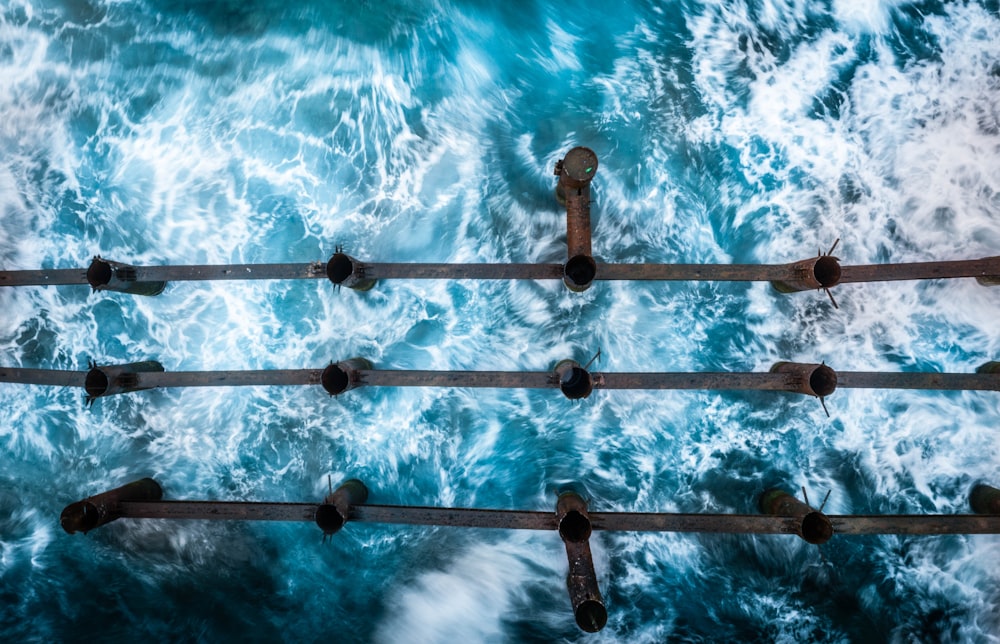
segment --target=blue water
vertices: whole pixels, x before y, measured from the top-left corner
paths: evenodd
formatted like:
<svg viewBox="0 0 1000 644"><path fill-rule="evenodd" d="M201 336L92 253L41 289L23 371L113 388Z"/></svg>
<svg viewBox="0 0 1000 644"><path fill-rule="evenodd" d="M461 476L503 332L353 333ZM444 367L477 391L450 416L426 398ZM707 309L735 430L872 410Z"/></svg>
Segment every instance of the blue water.
<svg viewBox="0 0 1000 644"><path fill-rule="evenodd" d="M565 218L553 196L552 165L574 145L589 145L601 158L594 186L594 254L607 262L782 262L803 259L841 239L837 253L847 264L958 259L1000 255L1000 18L997 2L739 0L583 3L388 0L369 2L7 0L0 9L0 268L84 267L95 254L135 264L325 261L337 246L372 261L560 262L565 260ZM377 503L549 510L559 486L572 481L586 488L593 510L753 512L756 495L773 484L829 496L829 513L966 513L968 488L978 479L1000 484L997 394L840 390L828 399L829 419L815 400L771 393L601 391L575 404L550 391L360 389L332 399L316 388L173 389L103 399L87 410L80 390L0 384L0 639L7 641L563 641L1000 642L1000 540L996 537L836 537L819 551L793 537L599 533L591 541L610 622L600 635L585 635L574 624L564 583L567 559L557 534L352 524L325 545L312 524L119 521L84 536L63 534L57 519L64 504L143 476L155 476L168 498L318 502L332 480L360 477ZM824 361L840 370L967 371L1000 356L1000 291L967 280L839 286L836 311L821 292L778 296L766 284L600 283L579 295L556 283L393 281L362 294L316 282L176 283L155 299L100 293L76 286L0 290L0 365L60 369L156 358L169 370L313 368L353 356L367 356L378 368L545 370L564 357L585 361L601 348L601 371L766 370L775 360Z"/></svg>

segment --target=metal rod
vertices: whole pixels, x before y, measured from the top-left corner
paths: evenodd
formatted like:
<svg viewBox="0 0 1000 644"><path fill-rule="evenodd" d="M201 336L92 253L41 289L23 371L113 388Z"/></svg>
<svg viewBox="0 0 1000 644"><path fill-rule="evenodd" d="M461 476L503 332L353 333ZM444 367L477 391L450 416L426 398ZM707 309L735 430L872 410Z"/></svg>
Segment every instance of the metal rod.
<svg viewBox="0 0 1000 644"><path fill-rule="evenodd" d="M137 374L140 387L203 387L226 386L297 386L321 384L322 370L316 369L300 369L298 370L261 370L239 371L185 371Z"/></svg>
<svg viewBox="0 0 1000 644"><path fill-rule="evenodd" d="M990 257L981 259L871 265L842 266L840 283L937 279L965 278L969 277L986 278L1000 275L1000 257Z"/></svg>
<svg viewBox="0 0 1000 644"><path fill-rule="evenodd" d="M24 286L47 285L88 285L87 268L75 268L73 269L51 269L8 271L0 271L0 286Z"/></svg>
<svg viewBox="0 0 1000 644"><path fill-rule="evenodd" d="M549 372L449 371L385 370L361 370L359 374L364 385L369 386L400 387L464 387L487 388L558 388L558 382L553 380L553 373Z"/></svg>
<svg viewBox="0 0 1000 644"><path fill-rule="evenodd" d="M366 263L366 274L377 279L459 279L534 280L562 279L564 266L557 264L456 264L432 263Z"/></svg>
<svg viewBox="0 0 1000 644"><path fill-rule="evenodd" d="M599 263L595 280L646 281L773 281L789 278L789 265L743 265L739 264L727 265L703 264L607 264Z"/></svg>
<svg viewBox="0 0 1000 644"><path fill-rule="evenodd" d="M638 373L618 372L594 374L595 388L619 390L634 389L665 390L753 390L776 391L795 391L798 386L797 379L781 373L738 373L716 372L688 373L677 372L651 373Z"/></svg>
<svg viewBox="0 0 1000 644"><path fill-rule="evenodd" d="M957 373L890 373L837 371L837 388L909 389L914 390L963 390L996 391L1000 390L1000 373L973 373L969 374Z"/></svg>
<svg viewBox="0 0 1000 644"><path fill-rule="evenodd" d="M84 387L86 378L88 372L80 371L49 370L29 368L18 368L0 367L0 382L4 382L34 385L65 386Z"/></svg>
<svg viewBox="0 0 1000 644"><path fill-rule="evenodd" d="M794 373L722 372L619 372L593 374L594 389L625 390L637 389L658 390L753 390L801 392L801 383ZM389 387L448 387L541 389L560 388L559 378L551 372L380 370L357 370L361 385ZM289 369L284 370L140 372L133 374L130 390L164 387L266 386L303 386L322 385L323 369ZM837 388L1000 391L1000 373L893 373L836 371ZM11 368L0 367L0 382L62 386L84 386L88 372Z"/></svg>
<svg viewBox="0 0 1000 644"><path fill-rule="evenodd" d="M781 281L789 278L791 264L734 265L694 264L602 264L597 264L596 280L675 281ZM536 280L563 279L564 266L557 264L461 264L435 263L365 263L365 276L374 279L463 279ZM167 266L134 266L138 282L295 279L316 279L326 277L326 262L305 263ZM974 277L981 278L1000 275L1000 256L978 259L935 262L847 266L841 266L840 283L962 278ZM0 271L0 286L22 286L87 284L87 268L65 269Z"/></svg>
<svg viewBox="0 0 1000 644"><path fill-rule="evenodd" d="M650 532L771 534L797 534L801 517L760 515L600 512L589 512L593 529L607 531ZM558 530L557 515L550 511L529 511L382 505L358 505L351 508L350 522L480 528L534 530ZM120 501L119 518L149 519L300 521L313 522L320 503L271 503L203 501ZM1000 534L1000 515L828 515L836 534Z"/></svg>

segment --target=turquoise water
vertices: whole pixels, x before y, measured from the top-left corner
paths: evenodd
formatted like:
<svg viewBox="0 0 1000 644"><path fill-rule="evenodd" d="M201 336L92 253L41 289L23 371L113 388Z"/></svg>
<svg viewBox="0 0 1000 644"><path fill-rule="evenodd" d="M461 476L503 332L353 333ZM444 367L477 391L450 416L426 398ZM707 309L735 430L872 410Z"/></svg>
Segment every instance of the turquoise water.
<svg viewBox="0 0 1000 644"><path fill-rule="evenodd" d="M793 1L565 3L415 2L113 2L10 0L0 7L0 268L84 267L95 254L135 264L325 261L337 246L370 261L563 262L566 220L553 196L552 165L573 146L586 144L601 157L593 189L593 248L599 262L774 263L803 259L841 239L837 254L848 264L974 258L1000 254L1000 21L997 2ZM149 475L162 482L166 498L315 502L326 494L328 479L362 478L374 503L548 510L565 482L585 487L593 510L753 512L756 496L768 486L804 487L832 513L966 513L968 488L978 479L1000 484L996 393L838 391L828 399L829 419L815 400L771 393L601 391L575 404L550 391L360 389L332 399L317 388L173 389L103 399L87 410L80 390L0 384L0 633L5 641L572 641L995 642L1000 640L1000 541L995 537L836 537L819 551L793 537L599 533L591 541L610 620L602 634L586 635L575 626L565 588L566 555L556 534L353 524L324 545L315 525L120 521L83 536L62 533L58 513L70 501ZM600 283L579 295L554 282L391 281L363 295L319 281L176 283L155 299L91 292L79 286L0 290L0 365L60 369L155 358L169 370L316 368L351 356L367 356L380 369L546 370L564 357L585 361L601 348L603 371L765 371L774 361L826 362L839 370L968 371L1000 356L1000 292L969 280L839 286L836 311L822 293L776 294L766 284Z"/></svg>

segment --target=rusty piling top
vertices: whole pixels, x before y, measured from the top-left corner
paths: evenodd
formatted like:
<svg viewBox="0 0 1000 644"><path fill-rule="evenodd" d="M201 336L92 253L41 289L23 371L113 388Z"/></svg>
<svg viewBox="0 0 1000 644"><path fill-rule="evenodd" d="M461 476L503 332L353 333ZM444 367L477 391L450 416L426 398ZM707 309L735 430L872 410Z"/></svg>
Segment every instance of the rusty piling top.
<svg viewBox="0 0 1000 644"><path fill-rule="evenodd" d="M560 178L560 183L571 188L580 188L589 184L595 176L598 165L598 157L594 151L586 147L573 147L557 165L557 173Z"/></svg>

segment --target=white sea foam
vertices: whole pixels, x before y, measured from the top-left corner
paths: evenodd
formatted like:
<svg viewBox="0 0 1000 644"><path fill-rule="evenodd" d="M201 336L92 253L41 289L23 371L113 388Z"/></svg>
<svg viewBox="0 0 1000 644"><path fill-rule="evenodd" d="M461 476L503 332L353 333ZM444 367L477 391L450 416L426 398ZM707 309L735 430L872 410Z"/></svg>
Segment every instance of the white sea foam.
<svg viewBox="0 0 1000 644"><path fill-rule="evenodd" d="M565 591L558 579L566 570L564 547L554 535L533 535L513 534L505 539L494 542L472 542L454 557L444 570L428 570L387 597L389 616L380 626L376 636L378 641L398 641L401 637L423 641L466 639L481 641L499 641L504 639L504 622L517 620L526 612L537 613L528 591L540 586L554 595ZM571 611L539 616L561 630L572 622ZM600 563L603 554L599 549L595 554Z"/></svg>
<svg viewBox="0 0 1000 644"><path fill-rule="evenodd" d="M603 68L589 75L587 24L543 19L523 36L505 31L467 9L436 8L410 39L383 46L312 30L302 38L221 34L189 29L136 31L131 70L117 64L122 52L78 66L61 62L42 27L0 23L0 42L9 43L0 138L19 145L0 170L3 269L82 265L96 252L134 264L323 260L339 242L363 261L563 261L564 216L551 199L554 160L575 144L592 145L602 157L594 189L595 255L613 261L792 261L842 239L838 252L849 264L997 255L996 19L977 6L955 6L923 23L940 44L940 56L898 64L885 36L898 3L837 2L829 9L838 29L805 34L816 8L803 2L727 3L687 16L693 64L669 59L665 28L648 15L615 36ZM994 394L838 391L827 402L832 419L813 401L782 394L598 391L584 403L565 402L556 391L360 389L330 399L319 387L212 389L138 393L82 406L82 393L2 386L0 435L17 459L56 472L67 498L119 485L141 470L162 479L170 498L319 499L330 481L363 476L375 502L550 508L558 482L583 482L596 509L751 512L754 493L774 479L819 498L830 489L829 511L963 512L968 484L993 472ZM594 371L765 370L778 359L829 363L840 370L972 369L1000 352L994 321L1000 291L965 281L949 284L842 285L835 289L839 312L819 292L779 296L766 286L598 283L584 294L569 294L560 283L383 282L364 295L319 281L174 284L149 299L60 287L4 292L0 348L5 364L80 369L88 357L108 363L157 358L169 369L321 368L330 361L363 355L378 368L548 370L557 360L603 354ZM683 588L707 598L708 621L772 625L771 639L806 639L819 628L838 636L829 619L772 580L816 554L790 537L744 541L669 535L607 535L595 540L598 572L613 615L605 636L662 642L690 618ZM419 562L389 594L378 637L501 639L518 610L544 633L574 633L563 584L564 556L555 536L513 534L491 543L457 535L443 564ZM995 578L978 562L995 559L996 539L974 538L951 560L937 541L901 556L890 539L859 559L882 562L902 589L889 601L875 589L858 593L871 615L916 596L928 606L960 600L969 610L957 633L970 640L997 631ZM110 543L71 542L79 559L140 552L162 578L267 559L271 534L214 526L120 522L108 528ZM345 553L390 566L420 539L373 528L369 534L345 530L343 553L296 559L281 536L282 564L312 590L329 584L318 572ZM5 544L2 557L51 567L60 543L40 513L24 516L34 546ZM741 553L755 565L746 591L721 572ZM87 110L98 114L84 144L74 143L68 122ZM31 182L24 168L43 157L55 170L47 182ZM64 190L88 209L73 216L52 197ZM128 104L147 90L157 95L144 110ZM579 118L565 107L582 87ZM540 122L521 133L525 108ZM500 52L493 41L508 36L517 43ZM371 573L361 562L344 576ZM552 598L534 607L528 594ZM159 61L164 51L186 62Z"/></svg>

